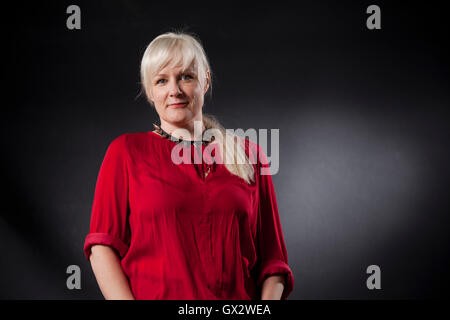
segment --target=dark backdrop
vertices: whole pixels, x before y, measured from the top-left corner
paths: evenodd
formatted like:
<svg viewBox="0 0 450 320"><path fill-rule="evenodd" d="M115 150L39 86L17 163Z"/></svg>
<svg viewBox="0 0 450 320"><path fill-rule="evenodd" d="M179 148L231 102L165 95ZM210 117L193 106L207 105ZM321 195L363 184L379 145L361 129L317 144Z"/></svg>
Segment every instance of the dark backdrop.
<svg viewBox="0 0 450 320"><path fill-rule="evenodd" d="M280 171L273 176L290 265L294 273L295 287L290 299L395 299L444 297L449 284L449 187L449 79L446 14L441 3L429 1L417 6L411 2L357 1L297 1L296 5L279 2L268 4L260 3L132 1L77 1L20 2L2 8L3 69L2 164L3 184L0 226L0 298L17 299L81 299L102 298L91 269L82 252L84 239L89 230L89 220L97 174L108 144L122 133L150 131L158 116L139 93L139 64L146 45L158 34L177 28L196 33L202 40L212 65L214 79L212 99L207 100L204 111L216 115L227 128L280 128ZM369 291L366 287L366 267L372 264L380 265L382 290ZM82 29L74 32L66 28L66 8L72 4L80 5ZM82 290L66 289L66 267L74 264L81 267ZM372 3L381 7L382 30L368 30L366 9Z"/></svg>

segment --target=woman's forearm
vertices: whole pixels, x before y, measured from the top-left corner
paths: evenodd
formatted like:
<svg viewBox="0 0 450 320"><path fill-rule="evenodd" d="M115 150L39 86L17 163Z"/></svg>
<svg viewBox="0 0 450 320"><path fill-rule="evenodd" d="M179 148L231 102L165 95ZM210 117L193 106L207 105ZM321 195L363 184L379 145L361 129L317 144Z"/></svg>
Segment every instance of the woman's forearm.
<svg viewBox="0 0 450 320"><path fill-rule="evenodd" d="M261 298L261 300L280 300L284 289L285 284L284 283L284 276L280 275L272 275L274 276L270 276L264 280L262 287Z"/></svg>
<svg viewBox="0 0 450 320"><path fill-rule="evenodd" d="M135 300L131 290L126 276L122 269L119 258L114 250L108 246L100 245L94 245L91 249L90 262L101 291L105 299L110 300Z"/></svg>

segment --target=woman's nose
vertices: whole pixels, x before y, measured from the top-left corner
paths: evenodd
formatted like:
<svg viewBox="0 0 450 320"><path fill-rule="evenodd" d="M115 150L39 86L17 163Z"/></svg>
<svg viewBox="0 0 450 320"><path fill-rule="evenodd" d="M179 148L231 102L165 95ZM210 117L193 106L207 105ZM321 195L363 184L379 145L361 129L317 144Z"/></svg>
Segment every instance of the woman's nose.
<svg viewBox="0 0 450 320"><path fill-rule="evenodd" d="M173 96L174 96L178 95L182 93L181 89L177 81L171 81L169 87L169 94Z"/></svg>

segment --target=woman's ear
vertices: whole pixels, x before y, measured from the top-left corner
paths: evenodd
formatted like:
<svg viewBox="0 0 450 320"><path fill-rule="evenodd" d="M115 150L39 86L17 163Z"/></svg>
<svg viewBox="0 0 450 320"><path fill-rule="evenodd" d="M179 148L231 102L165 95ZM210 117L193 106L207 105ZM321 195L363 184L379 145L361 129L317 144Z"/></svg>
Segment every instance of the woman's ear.
<svg viewBox="0 0 450 320"><path fill-rule="evenodd" d="M150 88L146 90L147 99L150 104L154 106L154 103L152 95L151 88Z"/></svg>
<svg viewBox="0 0 450 320"><path fill-rule="evenodd" d="M210 83L210 73L208 70L206 73L205 85L204 89L204 93L205 95L208 90Z"/></svg>

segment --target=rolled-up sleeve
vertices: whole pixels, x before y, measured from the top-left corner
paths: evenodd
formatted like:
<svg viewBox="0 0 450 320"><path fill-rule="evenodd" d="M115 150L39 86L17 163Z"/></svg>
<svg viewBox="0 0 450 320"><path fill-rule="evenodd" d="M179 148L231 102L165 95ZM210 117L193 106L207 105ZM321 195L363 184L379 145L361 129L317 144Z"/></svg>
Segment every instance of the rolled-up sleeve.
<svg viewBox="0 0 450 320"><path fill-rule="evenodd" d="M258 256L259 264L257 284L260 289L264 281L268 277L274 275L284 275L285 285L281 299L286 300L289 295L293 290L294 283L293 274L288 264L288 257L279 216L274 188L271 175L261 175L261 167L269 168L267 159L262 149L258 145L259 158L256 176L258 177L259 191L259 203L257 229Z"/></svg>
<svg viewBox="0 0 450 320"><path fill-rule="evenodd" d="M89 260L92 245L106 245L111 247L116 250L120 258L124 256L129 248L130 234L128 219L129 210L128 193L128 157L126 145L126 133L113 140L108 147L98 174L91 214L90 228L89 233L86 237L84 245L84 252L87 259Z"/></svg>

